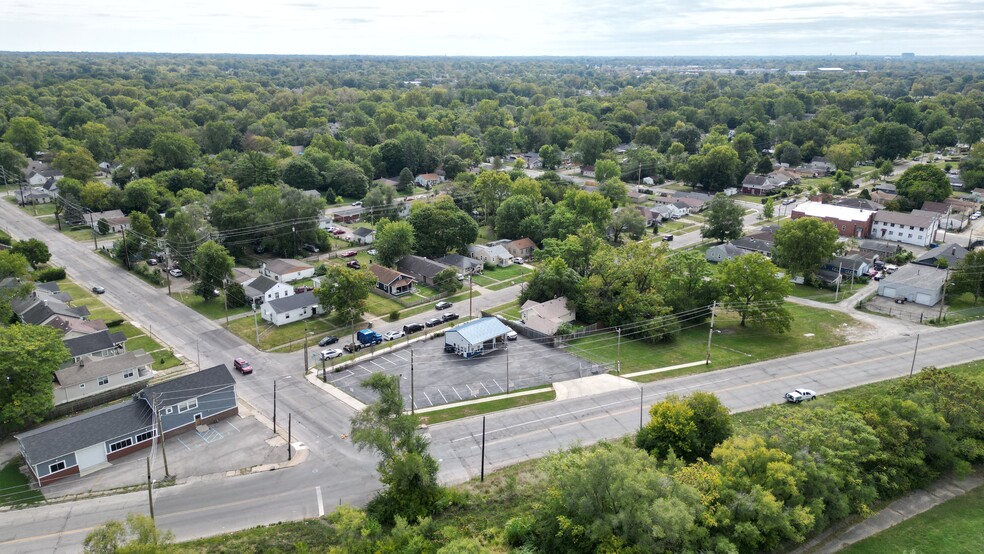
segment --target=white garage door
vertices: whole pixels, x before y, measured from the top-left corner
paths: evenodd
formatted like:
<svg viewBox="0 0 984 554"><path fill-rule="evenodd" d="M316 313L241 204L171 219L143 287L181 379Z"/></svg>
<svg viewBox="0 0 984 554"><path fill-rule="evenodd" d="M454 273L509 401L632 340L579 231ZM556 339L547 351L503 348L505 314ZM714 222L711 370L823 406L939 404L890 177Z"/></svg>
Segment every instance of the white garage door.
<svg viewBox="0 0 984 554"><path fill-rule="evenodd" d="M915 301L916 303L929 306L934 304L931 299L930 295L923 293L917 293Z"/></svg>
<svg viewBox="0 0 984 554"><path fill-rule="evenodd" d="M105 451L105 447L101 442L99 444L80 450L76 452L77 461L80 472L88 468L107 462Z"/></svg>
<svg viewBox="0 0 984 554"><path fill-rule="evenodd" d="M886 287L883 289L882 296L889 298L895 298L896 296L896 289L892 287Z"/></svg>

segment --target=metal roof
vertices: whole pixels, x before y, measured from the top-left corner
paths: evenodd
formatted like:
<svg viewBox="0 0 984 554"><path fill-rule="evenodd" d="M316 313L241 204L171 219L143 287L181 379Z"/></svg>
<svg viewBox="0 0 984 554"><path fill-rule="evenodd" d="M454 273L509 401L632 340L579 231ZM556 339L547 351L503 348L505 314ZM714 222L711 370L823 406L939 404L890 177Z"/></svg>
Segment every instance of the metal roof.
<svg viewBox="0 0 984 554"><path fill-rule="evenodd" d="M497 337L501 337L512 330L496 318L492 317L485 317L462 324L447 331L444 336L455 334L460 335L467 343L474 345L478 345Z"/></svg>

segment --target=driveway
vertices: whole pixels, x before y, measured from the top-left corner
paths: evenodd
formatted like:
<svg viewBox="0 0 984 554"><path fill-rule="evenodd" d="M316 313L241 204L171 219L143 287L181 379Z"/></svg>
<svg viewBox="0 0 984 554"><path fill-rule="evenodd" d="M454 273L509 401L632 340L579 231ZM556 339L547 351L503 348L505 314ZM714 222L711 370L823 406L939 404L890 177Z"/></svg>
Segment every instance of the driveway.
<svg viewBox="0 0 984 554"><path fill-rule="evenodd" d="M405 405L411 406L411 354L413 359L413 404L415 408L423 408L507 392L572 379L591 373L591 364L565 352L523 337L507 343L507 349L468 359L443 351L443 336L434 339L416 342L408 347L362 361L328 376L328 382L364 403L375 401L375 395L359 385L365 378L376 372L400 376Z"/></svg>

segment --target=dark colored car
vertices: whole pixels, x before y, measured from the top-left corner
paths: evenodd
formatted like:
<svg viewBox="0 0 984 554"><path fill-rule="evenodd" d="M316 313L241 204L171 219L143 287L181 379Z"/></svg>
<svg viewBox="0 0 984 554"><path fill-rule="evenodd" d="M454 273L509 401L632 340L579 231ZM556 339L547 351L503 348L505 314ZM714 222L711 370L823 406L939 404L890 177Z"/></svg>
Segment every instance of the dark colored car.
<svg viewBox="0 0 984 554"><path fill-rule="evenodd" d="M347 263L346 266L353 269L361 269L361 265L359 261L357 260L352 260Z"/></svg>
<svg viewBox="0 0 984 554"><path fill-rule="evenodd" d="M253 249L254 253L258 254L262 254L266 251L264 247L261 245L255 245Z"/></svg>
<svg viewBox="0 0 984 554"><path fill-rule="evenodd" d="M670 234L667 234L663 236L663 241L669 242L674 240L674 235Z"/></svg>
<svg viewBox="0 0 984 554"><path fill-rule="evenodd" d="M319 253L320 251L317 246L316 246L312 244L304 244L302 247L303 249L308 251L312 253Z"/></svg>
<svg viewBox="0 0 984 554"><path fill-rule="evenodd" d="M459 315L455 313L449 313L451 312L447 313L446 313L441 316L441 320L442 322L446 322L455 320L459 318Z"/></svg>
<svg viewBox="0 0 984 554"><path fill-rule="evenodd" d="M301 286L294 287L294 290L295 294L298 294L309 291L313 291L314 289L313 287L309 286L299 285Z"/></svg>
<svg viewBox="0 0 984 554"><path fill-rule="evenodd" d="M319 346L325 346L336 343L338 341L338 337L330 335L329 336L323 337L318 343Z"/></svg>
<svg viewBox="0 0 984 554"><path fill-rule="evenodd" d="M420 331L424 329L424 325L417 323L410 323L405 325L404 325L403 329L405 334L409 334Z"/></svg>
<svg viewBox="0 0 984 554"><path fill-rule="evenodd" d="M438 302L435 306L435 309L439 310L443 310L452 307L452 303L447 301L440 301L442 302Z"/></svg>
<svg viewBox="0 0 984 554"><path fill-rule="evenodd" d="M248 361L242 358L236 358L234 361L234 368L239 371L243 374L251 374L254 370Z"/></svg>
<svg viewBox="0 0 984 554"><path fill-rule="evenodd" d="M336 228L337 229L332 230L331 233L336 236L343 235L347 232L345 230Z"/></svg>
<svg viewBox="0 0 984 554"><path fill-rule="evenodd" d="M454 353L455 351L455 346L450 344L445 344L444 347L444 352L447 353Z"/></svg>
<svg viewBox="0 0 984 554"><path fill-rule="evenodd" d="M426 321L425 326L429 328L434 327L439 325L444 322L439 318L431 318Z"/></svg>
<svg viewBox="0 0 984 554"><path fill-rule="evenodd" d="M349 343L344 346L343 349L345 352L352 353L357 352L362 349L362 345L358 343Z"/></svg>

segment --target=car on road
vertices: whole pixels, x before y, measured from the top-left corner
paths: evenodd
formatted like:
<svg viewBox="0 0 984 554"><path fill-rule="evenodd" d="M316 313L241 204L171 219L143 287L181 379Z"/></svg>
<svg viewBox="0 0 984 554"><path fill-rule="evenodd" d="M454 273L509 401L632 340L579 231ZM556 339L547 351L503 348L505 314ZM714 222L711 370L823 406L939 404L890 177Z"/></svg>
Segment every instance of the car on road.
<svg viewBox="0 0 984 554"><path fill-rule="evenodd" d="M782 205L789 205L795 202L796 201L795 198L786 198L782 203Z"/></svg>
<svg viewBox="0 0 984 554"><path fill-rule="evenodd" d="M182 277L183 273L181 269L179 268L173 268L168 271L168 272L171 276L176 277Z"/></svg>
<svg viewBox="0 0 984 554"><path fill-rule="evenodd" d="M96 293L97 294L101 294L105 293L105 291L104 287L96 285L91 288L92 292Z"/></svg>
<svg viewBox="0 0 984 554"><path fill-rule="evenodd" d="M459 319L460 316L456 313L448 312L449 313L444 313L441 317L442 322L446 322L455 320Z"/></svg>
<svg viewBox="0 0 984 554"><path fill-rule="evenodd" d="M334 348L324 350L319 353L319 358L322 360L327 360L339 357L343 355L344 351Z"/></svg>
<svg viewBox="0 0 984 554"><path fill-rule="evenodd" d="M158 265L159 261L155 258L150 258L146 261L147 265L154 266Z"/></svg>
<svg viewBox="0 0 984 554"><path fill-rule="evenodd" d="M446 301L440 301L435 305L435 309L440 310L446 309L452 307L453 303Z"/></svg>
<svg viewBox="0 0 984 554"><path fill-rule="evenodd" d="M784 397L788 402L799 403L805 400L815 400L817 394L812 389L798 388L786 393Z"/></svg>
<svg viewBox="0 0 984 554"><path fill-rule="evenodd" d="M325 346L336 343L339 340L337 336L329 335L319 339L318 346Z"/></svg>
<svg viewBox="0 0 984 554"><path fill-rule="evenodd" d="M367 254L371 256L376 256L378 253L379 252L375 249L369 249L368 251L367 249Z"/></svg>
<svg viewBox="0 0 984 554"><path fill-rule="evenodd" d="M362 345L358 343L349 343L344 345L343 349L345 352L352 353L357 352L362 349Z"/></svg>
<svg viewBox="0 0 984 554"><path fill-rule="evenodd" d="M405 332L400 330L393 330L383 334L383 339L388 341L395 340L401 338L405 336Z"/></svg>
<svg viewBox="0 0 984 554"><path fill-rule="evenodd" d="M518 339L518 334L514 331L510 331L505 335L506 339L510 341L514 341Z"/></svg>
<svg viewBox="0 0 984 554"><path fill-rule="evenodd" d="M359 261L357 260L353 260L346 263L346 266L353 269L361 269L361 265Z"/></svg>
<svg viewBox="0 0 984 554"><path fill-rule="evenodd" d="M318 247L312 244L304 244L302 247L303 249L312 253L319 253L320 251Z"/></svg>
<svg viewBox="0 0 984 554"><path fill-rule="evenodd" d="M341 254L342 257L353 257L357 255L357 252L353 250L349 250Z"/></svg>
<svg viewBox="0 0 984 554"><path fill-rule="evenodd" d="M664 242L669 242L674 240L674 235L670 234L664 234L662 238Z"/></svg>
<svg viewBox="0 0 984 554"><path fill-rule="evenodd" d="M351 204L353 206L362 206L363 204L363 202L361 201L356 201Z"/></svg>
<svg viewBox="0 0 984 554"><path fill-rule="evenodd" d="M424 329L424 325L420 323L411 323L404 325L403 330L405 334L411 334L420 331Z"/></svg>
<svg viewBox="0 0 984 554"><path fill-rule="evenodd" d="M425 323L425 326L429 328L437 326L444 322L439 318L430 318L432 319L428 319Z"/></svg>
<svg viewBox="0 0 984 554"><path fill-rule="evenodd" d="M246 360L242 358L235 358L234 361L234 368L244 375L253 373L253 369L250 363Z"/></svg>
<svg viewBox="0 0 984 554"><path fill-rule="evenodd" d="M331 231L332 234L337 236L339 235L343 235L347 232L345 230L338 228L336 228Z"/></svg>

